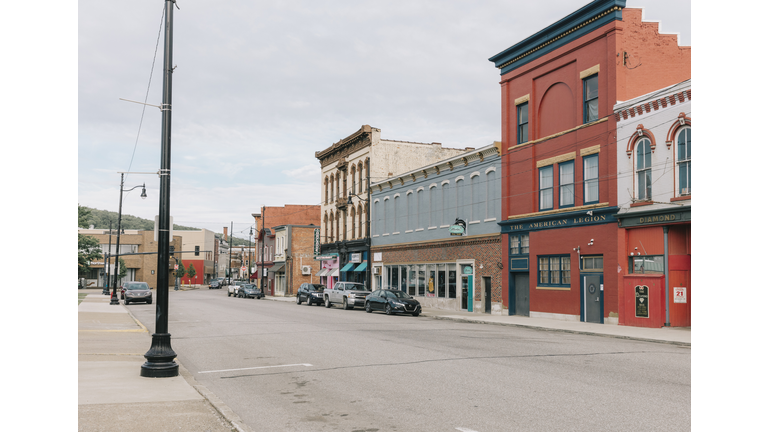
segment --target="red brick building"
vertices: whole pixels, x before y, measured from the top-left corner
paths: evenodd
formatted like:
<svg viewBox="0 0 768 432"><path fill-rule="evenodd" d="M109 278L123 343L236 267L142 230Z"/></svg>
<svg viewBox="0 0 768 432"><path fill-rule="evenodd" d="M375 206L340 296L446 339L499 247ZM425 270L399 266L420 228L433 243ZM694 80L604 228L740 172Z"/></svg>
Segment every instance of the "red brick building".
<svg viewBox="0 0 768 432"><path fill-rule="evenodd" d="M619 229L615 215L618 210L616 119L613 110L615 104L688 79L691 75L691 47L678 47L676 36L658 33L658 23L643 22L641 9L625 9L625 0L596 0L491 58L501 73L502 111L502 228L505 255L504 306L510 314L514 314L603 323L618 323L619 290L626 267L624 251L619 251Z"/></svg>

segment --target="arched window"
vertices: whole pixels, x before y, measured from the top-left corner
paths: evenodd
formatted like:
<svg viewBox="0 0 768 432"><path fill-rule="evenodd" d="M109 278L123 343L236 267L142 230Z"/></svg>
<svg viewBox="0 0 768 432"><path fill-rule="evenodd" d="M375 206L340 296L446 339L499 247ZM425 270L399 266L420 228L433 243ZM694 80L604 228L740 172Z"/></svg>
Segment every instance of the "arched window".
<svg viewBox="0 0 768 432"><path fill-rule="evenodd" d="M359 183L359 189L358 193L362 193L363 191L363 166L362 162L359 162L358 167L358 172L359 180L358 185Z"/></svg>
<svg viewBox="0 0 768 432"><path fill-rule="evenodd" d="M341 187L340 174L338 171L335 176L336 183L335 196L337 200L341 197L340 190ZM338 212L337 214L337 221L338 219Z"/></svg>
<svg viewBox="0 0 768 432"><path fill-rule="evenodd" d="M363 209L361 204L358 204L357 215L358 213L358 227L359 233L358 237L361 238L365 237L364 236L363 231Z"/></svg>
<svg viewBox="0 0 768 432"><path fill-rule="evenodd" d="M393 203L393 233L398 233L401 228L402 222L398 221L402 216L402 210L398 208L399 206L399 194L394 196Z"/></svg>
<svg viewBox="0 0 768 432"><path fill-rule="evenodd" d="M678 195L681 196L691 195L691 127L687 126L679 130L677 137L677 146L676 157L678 172Z"/></svg>
<svg viewBox="0 0 768 432"><path fill-rule="evenodd" d="M647 138L641 138L636 145L636 167L637 189L637 194L636 196L638 200L652 200L652 160L651 141Z"/></svg>
<svg viewBox="0 0 768 432"><path fill-rule="evenodd" d="M332 203L334 200L334 177L332 174L330 177L330 202Z"/></svg>
<svg viewBox="0 0 768 432"><path fill-rule="evenodd" d="M328 197L329 189L329 181L328 176L326 176L324 182L325 188L325 192L324 196L325 200L325 204L328 204L329 200L329 195Z"/></svg>
<svg viewBox="0 0 768 432"><path fill-rule="evenodd" d="M356 210L354 206L352 206L350 211L351 221L351 234L350 238L354 240L356 232L355 229L355 222L356 222L355 218L356 214Z"/></svg>
<svg viewBox="0 0 768 432"><path fill-rule="evenodd" d="M351 165L351 192L354 193L356 192L356 169L355 165Z"/></svg>
<svg viewBox="0 0 768 432"><path fill-rule="evenodd" d="M341 217L341 213L339 210L336 214L335 222L336 221L335 231L337 234L337 239L340 240L341 240L340 222ZM337 184L338 186L338 181Z"/></svg>
<svg viewBox="0 0 768 432"><path fill-rule="evenodd" d="M499 199L496 194L498 194L496 184L496 174L495 169L490 169L486 171L486 197L485 202L486 212L485 219L496 219L496 204Z"/></svg>
<svg viewBox="0 0 768 432"><path fill-rule="evenodd" d="M329 221L330 223L330 232L327 239L328 242L333 242L334 240L334 215L332 210L330 213Z"/></svg>
<svg viewBox="0 0 768 432"><path fill-rule="evenodd" d="M440 200L440 204L439 208L441 212L441 217L439 222L441 226L450 224L449 218L449 214L453 213L451 208L452 206L450 201L449 188L449 182L447 181L442 183L441 189Z"/></svg>
<svg viewBox="0 0 768 432"><path fill-rule="evenodd" d="M324 234L323 243L327 243L329 238L328 214L326 213L323 220L324 224Z"/></svg>

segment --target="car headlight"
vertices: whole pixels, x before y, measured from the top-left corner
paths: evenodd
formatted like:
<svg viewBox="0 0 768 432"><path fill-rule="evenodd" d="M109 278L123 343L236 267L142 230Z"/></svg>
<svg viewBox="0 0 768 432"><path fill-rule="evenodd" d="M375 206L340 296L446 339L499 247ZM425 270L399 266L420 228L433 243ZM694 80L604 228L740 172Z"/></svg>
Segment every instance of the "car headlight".
<svg viewBox="0 0 768 432"><path fill-rule="evenodd" d="M348 298L353 299L355 298L355 294L350 294L349 293Z"/></svg>
<svg viewBox="0 0 768 432"><path fill-rule="evenodd" d="M405 305L403 303L397 302L393 302L394 305L400 307L404 307Z"/></svg>

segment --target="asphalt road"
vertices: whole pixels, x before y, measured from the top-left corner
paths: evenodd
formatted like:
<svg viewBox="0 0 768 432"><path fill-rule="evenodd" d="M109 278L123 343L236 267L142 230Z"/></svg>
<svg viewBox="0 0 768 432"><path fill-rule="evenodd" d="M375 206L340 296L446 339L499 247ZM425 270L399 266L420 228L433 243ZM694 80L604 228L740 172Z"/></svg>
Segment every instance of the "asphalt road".
<svg viewBox="0 0 768 432"><path fill-rule="evenodd" d="M226 290L202 290L170 293L169 328L178 361L256 431L478 431L650 431L691 430L691 351L689 347L492 325L464 323L409 316L388 316L378 313L281 302L227 297ZM131 304L129 308L151 333L154 329L155 305Z"/></svg>

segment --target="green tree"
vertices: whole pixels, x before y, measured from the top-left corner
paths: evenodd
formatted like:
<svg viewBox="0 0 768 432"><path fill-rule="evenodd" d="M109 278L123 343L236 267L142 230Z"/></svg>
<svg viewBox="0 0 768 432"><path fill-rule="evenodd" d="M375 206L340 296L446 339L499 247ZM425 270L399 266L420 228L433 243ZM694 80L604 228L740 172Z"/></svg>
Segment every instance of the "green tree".
<svg viewBox="0 0 768 432"><path fill-rule="evenodd" d="M90 263L103 257L102 252L98 241L95 237L78 234L78 277L85 277L90 269ZM81 228L87 228L90 215L90 210L84 207L78 205L78 226Z"/></svg>
<svg viewBox="0 0 768 432"><path fill-rule="evenodd" d="M120 257L119 259L118 280L121 281L126 276L127 272L127 268L126 268L124 260Z"/></svg>
<svg viewBox="0 0 768 432"><path fill-rule="evenodd" d="M176 271L176 277L178 278L182 278L186 275L187 271L184 266L183 263L183 261L179 261L179 265L178 263L179 268Z"/></svg>
<svg viewBox="0 0 768 432"><path fill-rule="evenodd" d="M188 275L190 279L192 279L196 276L196 272L195 267L191 264L190 264L187 270L187 275Z"/></svg>

